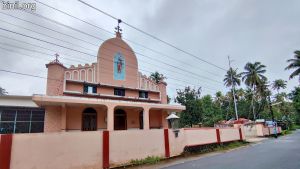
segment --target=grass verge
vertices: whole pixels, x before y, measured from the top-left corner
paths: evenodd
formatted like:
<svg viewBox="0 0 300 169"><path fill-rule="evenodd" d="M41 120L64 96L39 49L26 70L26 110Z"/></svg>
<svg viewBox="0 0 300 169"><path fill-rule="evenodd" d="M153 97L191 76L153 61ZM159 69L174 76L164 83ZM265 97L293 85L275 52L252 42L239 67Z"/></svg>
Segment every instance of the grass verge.
<svg viewBox="0 0 300 169"><path fill-rule="evenodd" d="M212 152L219 152L233 149L251 144L248 142L234 141L236 142L231 142L219 144L213 144L197 146L190 147L186 147L183 152L182 155L174 157L167 159L162 158L157 156L149 156L143 159L136 159L129 161L131 162L124 166L122 166L117 167L114 169L127 168L134 168L141 165L149 165L158 164L156 163L172 160L176 160L190 156L199 155Z"/></svg>
<svg viewBox="0 0 300 169"><path fill-rule="evenodd" d="M236 148L250 144L251 143L247 142L236 141L234 142L225 143L219 144L213 144L197 146L190 147L186 147L184 151L184 155L186 156L189 155L198 154L202 154L212 152L224 151Z"/></svg>
<svg viewBox="0 0 300 169"><path fill-rule="evenodd" d="M131 160L130 164L134 166L138 165L147 164L155 164L159 162L160 160L161 162L161 158L156 156L149 156L144 159L137 159Z"/></svg>

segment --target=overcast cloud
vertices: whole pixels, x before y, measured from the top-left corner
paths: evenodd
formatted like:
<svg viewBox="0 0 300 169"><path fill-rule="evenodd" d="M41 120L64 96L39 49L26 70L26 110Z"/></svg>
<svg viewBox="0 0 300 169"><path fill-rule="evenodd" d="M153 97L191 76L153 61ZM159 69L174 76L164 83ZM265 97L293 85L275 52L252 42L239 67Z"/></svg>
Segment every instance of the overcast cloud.
<svg viewBox="0 0 300 169"><path fill-rule="evenodd" d="M266 76L272 81L279 78L287 80L291 71L285 71L286 60L292 58L295 50L300 50L300 1L296 0L283 1L279 0L250 0L246 1L234 0L221 1L217 0L131 0L105 0L97 1L87 0L88 3L117 17L180 48L192 53L223 68L228 69L228 55L234 60L232 66L242 72L244 65L248 62L260 61L267 66ZM128 42L135 51L151 57L152 59L137 55L139 67L143 73L149 75L149 71L158 71L168 76L168 93L173 97L176 89L185 86L203 86L203 94L213 94L218 90L227 91L222 82L225 71L209 65L149 37L121 23L124 38L144 45L168 56L161 55L129 42ZM47 71L45 64L54 59L54 50L62 56L61 60L66 66L96 62L96 58L27 38L0 30L0 69L4 69L19 72L37 75L46 77ZM36 16L17 10L5 10L1 9L0 12L19 17L92 43L97 45L92 45L45 29L0 13L0 27L39 38L91 54L96 56L98 49L102 42L98 39L93 38L72 30L59 26ZM48 0L43 2L112 32L117 23L112 19L76 1L69 0L61 1ZM21 95L41 94L45 93L46 80L0 72L0 86L6 89L10 94ZM35 13L45 16L103 39L109 39L115 35L110 34L69 17L37 3ZM190 73L184 72L154 60L159 59L161 61L211 79L196 77ZM63 42L17 27L7 24L6 22L24 27L46 35L61 39L70 43ZM5 36L48 48L53 51L43 49L1 37ZM288 87L285 91L289 91L299 84L296 78L288 81ZM48 55L27 51L20 48L12 47L11 45L44 52ZM76 59L80 61L63 60L64 57ZM32 56L33 57L17 54L16 52ZM23 2L35 2L33 1L19 1ZM2 49L12 50L13 52Z"/></svg>

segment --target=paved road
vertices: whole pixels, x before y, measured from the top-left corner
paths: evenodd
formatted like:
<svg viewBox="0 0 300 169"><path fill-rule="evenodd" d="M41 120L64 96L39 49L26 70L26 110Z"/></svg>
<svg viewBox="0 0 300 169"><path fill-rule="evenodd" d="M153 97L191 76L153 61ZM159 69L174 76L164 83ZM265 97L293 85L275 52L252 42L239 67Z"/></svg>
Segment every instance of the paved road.
<svg viewBox="0 0 300 169"><path fill-rule="evenodd" d="M183 163L167 167L166 169L300 169L300 132L299 130L290 135L281 137L277 139L269 139L259 144L252 145L252 146L236 150L226 153L219 154L202 158L196 160Z"/></svg>

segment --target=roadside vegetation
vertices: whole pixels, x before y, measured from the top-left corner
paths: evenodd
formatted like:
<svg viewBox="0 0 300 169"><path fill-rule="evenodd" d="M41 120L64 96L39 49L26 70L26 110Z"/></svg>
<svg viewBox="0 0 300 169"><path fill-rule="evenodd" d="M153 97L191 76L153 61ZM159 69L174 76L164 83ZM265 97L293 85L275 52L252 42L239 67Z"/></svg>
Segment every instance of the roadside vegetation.
<svg viewBox="0 0 300 169"><path fill-rule="evenodd" d="M160 160L161 162L161 157L153 156L149 156L144 159L139 159L131 160L130 164L132 165L130 166L133 166L145 164L155 164L159 162Z"/></svg>
<svg viewBox="0 0 300 169"><path fill-rule="evenodd" d="M239 118L244 118L252 120L261 119L271 120L272 118L270 111L270 102L272 105L272 109L274 113L274 119L280 121L286 125L288 130L292 130L293 126L300 125L300 87L295 87L289 94L283 91L287 86L288 82L282 79L277 79L270 82L266 74L267 68L265 65L259 62L245 63L244 70L240 70L231 68L227 71L224 77L224 85L230 90L226 93L219 91L212 95L202 95L202 89L188 86L183 89L178 89L176 96L174 99L175 102L186 106L186 110L181 113L179 123L180 127L191 127L194 125L213 127L215 123L225 120L235 119L234 98L235 97L237 105L237 110ZM289 59L286 70L294 70L288 78L299 78L300 70L300 51L294 51L294 59Z"/></svg>
<svg viewBox="0 0 300 169"><path fill-rule="evenodd" d="M248 142L242 141L244 142L238 141L234 141L236 142L231 142L219 144L212 144L199 146L187 147L185 148L184 153L183 155L186 156L198 154L203 154L213 152L220 152L230 150L241 147L251 144Z"/></svg>

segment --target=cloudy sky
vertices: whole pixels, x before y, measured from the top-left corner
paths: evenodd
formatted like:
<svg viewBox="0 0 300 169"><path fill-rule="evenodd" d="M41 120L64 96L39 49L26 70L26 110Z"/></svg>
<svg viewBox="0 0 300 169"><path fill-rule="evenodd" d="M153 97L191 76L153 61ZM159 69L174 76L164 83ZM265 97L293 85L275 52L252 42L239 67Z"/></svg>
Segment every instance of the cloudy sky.
<svg viewBox="0 0 300 169"><path fill-rule="evenodd" d="M243 1L237 0L191 0L187 1L183 0L103 0L99 1L83 0L92 5L173 45L224 69L228 69L228 54L233 61L232 66L242 72L245 63L259 61L268 67L266 75L270 81L281 78L288 81L288 87L285 91L289 91L298 85L297 79L287 80L291 71L285 71L286 60L292 58L295 50L300 49L300 1L296 0L283 1L279 0L247 0ZM20 3L27 2L36 3L36 9L35 13L74 28L73 30L59 25L37 16L18 10L8 10L0 9L0 28L6 29L42 39L96 56L98 48L103 41L114 36L112 33L117 23L113 19L74 0L66 0L62 1L54 0L40 1L68 13L90 23L99 26L97 28L77 20L33 0L31 1L20 1ZM141 33L121 23L124 38L137 53L140 71L147 75L151 72L158 71L168 77L168 93L173 97L176 89L189 85L195 87L202 86L203 94L214 94L217 90L227 91L222 82L225 71L214 66L210 65ZM61 55L61 61L67 66L95 62L97 58L69 50L1 30L0 31L0 69L46 77L47 73L45 64L52 60L56 52ZM41 94L45 93L46 80L38 78L24 76L2 72L0 72L0 86L6 89L10 94L21 95ZM77 30L90 34L94 37L75 31ZM56 32L65 33L63 35Z"/></svg>

